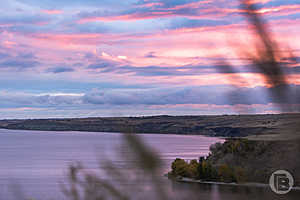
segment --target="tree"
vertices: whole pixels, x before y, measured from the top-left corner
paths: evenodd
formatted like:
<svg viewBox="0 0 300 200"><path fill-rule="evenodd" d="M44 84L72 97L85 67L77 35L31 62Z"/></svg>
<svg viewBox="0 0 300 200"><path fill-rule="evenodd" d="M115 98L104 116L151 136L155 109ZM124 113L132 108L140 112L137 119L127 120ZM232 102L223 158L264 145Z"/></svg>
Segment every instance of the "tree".
<svg viewBox="0 0 300 200"><path fill-rule="evenodd" d="M188 177L192 178L196 178L200 175L197 174L199 174L198 170L199 164L197 161L198 160L193 159L195 160L191 160L188 166Z"/></svg>
<svg viewBox="0 0 300 200"><path fill-rule="evenodd" d="M233 171L227 164L221 164L223 165L219 166L218 173L220 177L220 180L224 182L234 182L236 181L234 176Z"/></svg>
<svg viewBox="0 0 300 200"><path fill-rule="evenodd" d="M238 183L242 183L247 181L247 179L246 170L244 168L240 167L236 167L234 171L235 171L235 178Z"/></svg>
<svg viewBox="0 0 300 200"><path fill-rule="evenodd" d="M179 176L187 177L188 175L188 167L189 169L188 163L183 160L184 159L176 158L175 161L174 160L171 167L172 169L172 175Z"/></svg>

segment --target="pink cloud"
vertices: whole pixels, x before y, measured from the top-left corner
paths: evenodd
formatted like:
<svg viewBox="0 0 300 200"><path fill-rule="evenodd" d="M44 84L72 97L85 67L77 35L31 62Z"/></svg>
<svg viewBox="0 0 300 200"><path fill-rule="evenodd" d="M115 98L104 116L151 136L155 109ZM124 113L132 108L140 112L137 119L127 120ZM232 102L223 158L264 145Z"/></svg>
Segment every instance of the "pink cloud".
<svg viewBox="0 0 300 200"><path fill-rule="evenodd" d="M178 16L186 17L196 19L201 19L214 18L227 15L227 14L240 12L240 9L222 9L211 5L207 8L201 8L202 5L209 4L214 1L209 0L204 1L193 2L168 8L150 9L149 11L143 12L136 11L135 13L106 16L89 16L83 17L77 21L79 24L91 22L102 21L125 21L140 20L160 18L164 18ZM151 3L147 4L140 5L142 6L150 8L157 5L163 5L160 3ZM186 13L177 12L184 9L191 9L195 11L191 13Z"/></svg>
<svg viewBox="0 0 300 200"><path fill-rule="evenodd" d="M3 46L7 48L11 48L17 44L16 42L6 40L2 42Z"/></svg>
<svg viewBox="0 0 300 200"><path fill-rule="evenodd" d="M136 13L123 15L99 17L86 17L81 19L76 22L80 24L91 22L102 21L106 22L113 21L129 21L140 20L156 18L167 17L173 16L177 15L170 11L166 12L160 12L152 11L154 12L142 13Z"/></svg>
<svg viewBox="0 0 300 200"><path fill-rule="evenodd" d="M148 77L148 76L144 77L136 76L133 74L126 74L114 76L115 79L126 83L130 83L134 78L135 83L142 84L154 84L180 86L184 85L195 86L218 85L232 85L238 87L243 87L252 88L260 86L265 87L271 87L265 81L263 76L260 74L247 73L235 74L222 74L216 73L214 74L200 75L178 76L159 76L151 77L153 76ZM289 85L290 84L300 85L300 75L288 75L287 77ZM108 75L112 77L112 74ZM103 74L100 75L103 76Z"/></svg>
<svg viewBox="0 0 300 200"><path fill-rule="evenodd" d="M202 1L189 3L168 8L151 9L145 12L136 12L131 14L106 16L90 16L84 17L77 21L79 24L91 22L102 21L126 21L141 20L150 19L171 17L178 16L185 17L193 19L215 19L218 17L224 17L230 15L238 15L246 11L242 9L236 8L219 8L213 5L211 5L212 1L208 0L206 1ZM288 15L298 13L300 8L300 5L284 5L280 6L276 6L268 8L262 8L257 11L258 13L265 14L276 16ZM183 9L192 9L195 11L192 13L185 13L177 12ZM156 5L160 5L160 3L150 3L148 4L143 4L147 7L152 7ZM266 3L271 0L257 0L254 2ZM205 4L210 5L207 7L200 7Z"/></svg>
<svg viewBox="0 0 300 200"><path fill-rule="evenodd" d="M82 33L74 34L66 34L46 33L43 33L39 34L31 34L30 37L35 40L39 40L51 43L56 43L68 45L94 45L102 43L106 43L107 39L111 39L113 38L109 35L93 33L89 34L80 34Z"/></svg>
<svg viewBox="0 0 300 200"><path fill-rule="evenodd" d="M275 7L267 8L263 8L257 11L258 13L271 15L274 16L279 16L288 15L292 14L299 13L300 9L300 5L284 5Z"/></svg>
<svg viewBox="0 0 300 200"><path fill-rule="evenodd" d="M53 15L61 14L64 12L61 10L41 10L41 12L46 14Z"/></svg>
<svg viewBox="0 0 300 200"><path fill-rule="evenodd" d="M271 0L249 0L250 3L255 3L253 4L260 3L267 3L273 1Z"/></svg>

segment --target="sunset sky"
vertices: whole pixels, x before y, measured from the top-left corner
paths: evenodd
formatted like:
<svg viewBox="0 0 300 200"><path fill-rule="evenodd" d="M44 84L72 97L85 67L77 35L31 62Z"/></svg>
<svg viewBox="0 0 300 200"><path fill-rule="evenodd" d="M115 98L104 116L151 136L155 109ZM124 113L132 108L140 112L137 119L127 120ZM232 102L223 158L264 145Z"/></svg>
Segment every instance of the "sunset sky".
<svg viewBox="0 0 300 200"><path fill-rule="evenodd" d="M238 1L231 0L81 0L7 0L0 3L0 118L42 118L65 117L120 116L159 115L163 114L176 115L253 113L277 113L276 101L267 97L268 87L260 73L251 67L245 56L255 54L255 39ZM300 82L300 36L300 0L255 0L260 13L269 24L274 38L281 47L282 61L287 67L288 82L293 89L298 89ZM232 64L236 69L235 73L219 69L224 62ZM292 53L294 59L285 59Z"/></svg>

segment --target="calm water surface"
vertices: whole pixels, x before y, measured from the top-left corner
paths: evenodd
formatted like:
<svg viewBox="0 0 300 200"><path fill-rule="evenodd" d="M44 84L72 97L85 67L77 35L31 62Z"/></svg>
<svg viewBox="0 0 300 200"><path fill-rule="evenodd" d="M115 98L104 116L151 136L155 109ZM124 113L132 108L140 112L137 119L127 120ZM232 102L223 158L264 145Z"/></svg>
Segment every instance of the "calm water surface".
<svg viewBox="0 0 300 200"><path fill-rule="evenodd" d="M125 157L119 156L120 151L125 153L128 149L122 145L122 134L114 133L67 132L28 131L4 130L0 129L0 199L11 200L20 198L15 194L22 193L31 198L44 200L49 199L64 199L60 189L60 184L66 180L67 169L70 164L80 160L86 166L91 169L97 169L100 163L109 158L114 165L126 165L128 161ZM196 136L188 136L152 134L143 134L141 136L147 144L153 148L160 156L163 161L162 174L168 171L171 163L177 157L183 158L188 160L197 158L208 154L210 145L217 142L222 142L222 139L208 137ZM264 198L277 199L299 199L299 192L291 192L289 195L281 196L274 195L268 188L258 188L256 189L244 187L225 186L190 184L175 183L166 179L164 184L170 192L177 193L184 193L192 189L196 189L195 195L199 196L199 199L212 199L216 200L227 199L260 199Z"/></svg>

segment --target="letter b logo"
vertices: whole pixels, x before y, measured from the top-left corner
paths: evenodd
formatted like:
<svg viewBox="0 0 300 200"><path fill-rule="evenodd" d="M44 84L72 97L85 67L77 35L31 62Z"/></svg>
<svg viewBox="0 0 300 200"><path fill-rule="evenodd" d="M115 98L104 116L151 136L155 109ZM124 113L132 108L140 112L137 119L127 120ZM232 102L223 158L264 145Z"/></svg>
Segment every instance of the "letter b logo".
<svg viewBox="0 0 300 200"><path fill-rule="evenodd" d="M283 170L276 170L271 176L269 180L269 184L272 190L273 191L278 194L285 194L289 192L292 189L294 182L292 175L287 171Z"/></svg>

